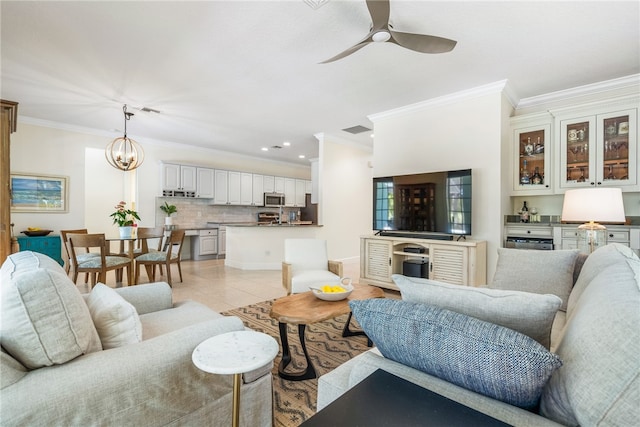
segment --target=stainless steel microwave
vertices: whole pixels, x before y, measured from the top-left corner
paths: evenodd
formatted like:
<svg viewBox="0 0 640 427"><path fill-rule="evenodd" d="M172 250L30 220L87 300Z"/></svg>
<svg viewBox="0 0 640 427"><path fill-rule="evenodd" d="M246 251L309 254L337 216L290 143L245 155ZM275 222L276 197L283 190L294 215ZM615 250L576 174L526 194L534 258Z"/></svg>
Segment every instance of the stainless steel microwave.
<svg viewBox="0 0 640 427"><path fill-rule="evenodd" d="M264 206L267 207L277 207L284 206L285 202L285 198L284 194L280 193L265 193L264 196Z"/></svg>

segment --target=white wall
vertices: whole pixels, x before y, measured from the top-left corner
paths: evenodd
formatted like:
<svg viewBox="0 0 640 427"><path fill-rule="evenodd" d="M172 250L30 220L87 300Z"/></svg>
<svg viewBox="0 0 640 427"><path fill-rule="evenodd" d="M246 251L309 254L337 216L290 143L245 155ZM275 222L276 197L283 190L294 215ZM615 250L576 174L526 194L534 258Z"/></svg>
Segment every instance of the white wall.
<svg viewBox="0 0 640 427"><path fill-rule="evenodd" d="M140 226L155 226L156 210L155 198L160 194L160 161L174 161L224 169L245 171L306 179L310 179L310 166L301 166L183 145L162 141L140 139L130 135L141 144L145 152L145 161L136 171L122 172L110 167L104 156L104 149L115 136L88 129L60 128L55 125L19 117L17 128L11 139L11 172L69 176L69 209L67 213L12 213L16 234L30 226L52 229L57 232L61 229L86 228L96 232L117 233L109 217L118 201L133 202L142 219Z"/></svg>
<svg viewBox="0 0 640 427"><path fill-rule="evenodd" d="M372 154L370 149L355 145L341 138L329 135L317 135L320 142L319 171L319 223L324 226L318 232L319 237L327 240L330 259L341 260L345 263L358 263L360 254L360 236L371 234L372 214L372 170L369 166Z"/></svg>
<svg viewBox="0 0 640 427"><path fill-rule="evenodd" d="M492 278L497 258L497 248L501 246L503 207L507 203L502 194L502 182L508 177L502 169L502 141L505 134L503 119L507 105L498 84L495 89L470 93L466 96L459 96L429 102L371 116L375 131L373 161L374 177L472 168L473 172L473 198L472 239L487 241L487 261L488 281Z"/></svg>

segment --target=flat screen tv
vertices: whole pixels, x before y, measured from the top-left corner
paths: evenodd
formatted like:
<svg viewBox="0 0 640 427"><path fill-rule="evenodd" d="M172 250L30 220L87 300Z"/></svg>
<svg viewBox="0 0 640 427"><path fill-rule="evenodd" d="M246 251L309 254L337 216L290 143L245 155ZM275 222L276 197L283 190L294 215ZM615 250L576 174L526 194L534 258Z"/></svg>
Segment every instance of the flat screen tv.
<svg viewBox="0 0 640 427"><path fill-rule="evenodd" d="M373 178L373 229L384 235L401 236L405 233L410 236L433 238L451 238L456 235L462 236L471 235L472 205L472 169L458 170Z"/></svg>

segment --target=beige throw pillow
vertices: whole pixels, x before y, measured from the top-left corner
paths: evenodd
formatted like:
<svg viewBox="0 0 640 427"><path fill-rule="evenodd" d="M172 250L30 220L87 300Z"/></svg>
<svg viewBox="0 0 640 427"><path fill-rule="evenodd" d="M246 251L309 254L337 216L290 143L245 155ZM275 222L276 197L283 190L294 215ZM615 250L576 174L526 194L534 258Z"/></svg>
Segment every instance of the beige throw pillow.
<svg viewBox="0 0 640 427"><path fill-rule="evenodd" d="M552 295L545 295L516 291L510 291L454 285L427 279L416 278L393 274L392 278L400 289L403 301L429 304L512 329L530 337L549 349L551 330L556 313L562 302L559 297Z"/></svg>
<svg viewBox="0 0 640 427"><path fill-rule="evenodd" d="M18 274L2 274L1 286L0 311L2 317L0 332L2 346L7 352L28 369L32 369L64 363L83 354L101 350L100 341L83 298L74 284L63 272L36 267L34 271L24 271Z"/></svg>
<svg viewBox="0 0 640 427"><path fill-rule="evenodd" d="M130 344L137 343L142 341L142 326L137 312L134 306L128 302L114 290L104 284L98 283L93 289L87 300L87 304L104 349L114 348Z"/></svg>
<svg viewBox="0 0 640 427"><path fill-rule="evenodd" d="M515 290L541 294L555 294L563 300L560 310L566 311L568 299L572 289L574 269L579 252L578 250L555 250L551 251L498 248L498 259L493 281L489 287L493 289Z"/></svg>

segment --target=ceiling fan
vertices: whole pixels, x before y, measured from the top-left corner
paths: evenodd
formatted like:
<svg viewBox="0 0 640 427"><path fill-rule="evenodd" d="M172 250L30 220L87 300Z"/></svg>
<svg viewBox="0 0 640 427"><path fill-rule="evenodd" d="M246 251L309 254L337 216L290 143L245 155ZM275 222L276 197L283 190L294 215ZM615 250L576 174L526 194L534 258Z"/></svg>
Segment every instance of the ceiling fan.
<svg viewBox="0 0 640 427"><path fill-rule="evenodd" d="M399 32L393 30L393 26L389 23L390 9L389 0L367 0L366 2L372 20L371 29L368 35L361 41L355 45L339 54L320 63L322 64L332 62L343 58L357 51L372 42L390 42L411 50L423 53L442 53L451 51L455 46L457 42L449 39L428 35Z"/></svg>

